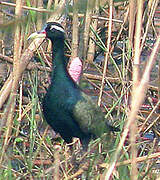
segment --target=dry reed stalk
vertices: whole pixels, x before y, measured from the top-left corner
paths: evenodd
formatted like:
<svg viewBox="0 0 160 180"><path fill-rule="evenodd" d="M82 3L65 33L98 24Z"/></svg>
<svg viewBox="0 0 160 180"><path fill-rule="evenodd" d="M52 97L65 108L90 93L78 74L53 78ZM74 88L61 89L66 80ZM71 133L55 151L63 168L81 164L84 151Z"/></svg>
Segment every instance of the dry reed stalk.
<svg viewBox="0 0 160 180"><path fill-rule="evenodd" d="M0 53L2 53L4 55L5 54L4 41L2 40L0 40L0 45L1 49L0 50L1 52ZM0 13L0 17L3 17L1 15ZM0 20L1 22L1 18Z"/></svg>
<svg viewBox="0 0 160 180"><path fill-rule="evenodd" d="M51 7L53 2L53 0L48 0L47 7L48 11ZM48 19L48 15L47 13L46 19Z"/></svg>
<svg viewBox="0 0 160 180"><path fill-rule="evenodd" d="M8 97L10 93L12 85L12 79L13 81L12 76L10 73L10 75L6 81L5 82L2 88L1 87L0 96L0 109L1 109L4 103ZM2 127L4 126L3 121L0 122L0 127ZM1 132L1 128L0 129Z"/></svg>
<svg viewBox="0 0 160 180"><path fill-rule="evenodd" d="M109 19L108 32L107 47L106 51L105 60L104 66L103 69L103 74L102 78L101 87L98 100L98 106L100 106L102 98L103 91L105 80L107 69L108 61L110 53L110 47L112 28L112 24L113 8L113 2L114 1L110 0L109 9L109 17L110 21Z"/></svg>
<svg viewBox="0 0 160 180"><path fill-rule="evenodd" d="M135 22L136 18L135 20L136 14L136 9L137 11L136 6L136 0L129 0L129 36L128 34L129 38L129 50L131 48L132 49L133 48L134 36Z"/></svg>
<svg viewBox="0 0 160 180"><path fill-rule="evenodd" d="M72 59L78 56L78 22L79 24L78 19L78 0L74 0L73 3L73 18L72 22L73 26L71 27L73 27L72 34L72 52L71 57Z"/></svg>
<svg viewBox="0 0 160 180"><path fill-rule="evenodd" d="M97 17L96 15L92 15L92 19L96 19L101 20L109 21L109 18L105 17L101 17L99 16ZM123 23L123 21L121 20L116 19L112 19L113 22L119 23Z"/></svg>
<svg viewBox="0 0 160 180"><path fill-rule="evenodd" d="M40 70L44 71L47 70L45 71L51 72L51 69L47 67L40 66L39 63L29 62L28 66L26 68L27 70L31 70L36 68ZM10 63L13 63L13 59L7 56L3 55L0 53L0 58L1 60L6 61ZM49 63L47 64L51 67ZM5 89L5 87L2 88ZM1 102L0 105L1 107Z"/></svg>
<svg viewBox="0 0 160 180"><path fill-rule="evenodd" d="M137 157L136 160L137 163L140 162L146 161L160 157L160 152L158 152L148 155L140 157ZM126 164L131 164L132 160L133 159L129 159L121 162L117 162L116 164L117 168L119 166L128 165ZM100 167L104 168L109 165L105 163L101 164L100 163Z"/></svg>
<svg viewBox="0 0 160 180"><path fill-rule="evenodd" d="M109 21L109 18L105 17L98 16L98 18L96 15L93 15L92 14L91 19L95 19L102 20ZM122 23L124 22L121 20L116 19L112 19L113 22ZM84 17L84 14L78 13L78 16L79 18ZM70 13L67 15L72 16L73 16L73 13Z"/></svg>
<svg viewBox="0 0 160 180"><path fill-rule="evenodd" d="M19 122L16 128L17 129L16 132L16 136L15 134L16 138L18 136L21 123L22 117L22 112L23 114L22 109L22 103L23 93L22 88L23 90L22 82L21 80L20 84L20 88L19 99L19 109L18 113L19 113L17 120Z"/></svg>
<svg viewBox="0 0 160 180"><path fill-rule="evenodd" d="M64 22L64 19L61 20L60 18L62 17L62 14L65 8L65 4L66 4L65 0L60 0L62 1L56 0L54 2L54 7L55 7L51 14L49 20L48 18L47 22L57 21L57 20L62 23L63 20Z"/></svg>
<svg viewBox="0 0 160 180"><path fill-rule="evenodd" d="M148 61L142 77L137 88L135 96L135 99L132 100L132 106L135 107L130 113L129 116L128 121L127 121L123 131L122 136L119 143L115 153L111 162L107 170L107 178L109 179L111 176L114 169L116 165L116 161L117 161L122 148L124 144L126 138L128 134L131 124L135 117L135 113L136 115L144 99L148 85L149 81L149 78L151 71L156 59L156 57L160 48L160 34L157 38L156 42L154 45L154 47ZM137 96L139 99L139 101L137 101Z"/></svg>
<svg viewBox="0 0 160 180"><path fill-rule="evenodd" d="M144 133L143 131L144 135L149 129L151 129L152 126L158 121L159 121L160 117L160 114L159 116L155 118L153 122L146 128L148 129L145 129ZM160 101L159 100L159 102L160 102Z"/></svg>
<svg viewBox="0 0 160 180"><path fill-rule="evenodd" d="M43 18L41 14L39 12L37 15L37 29L41 29L42 25L42 18ZM39 9L43 9L43 0L38 0L37 3L37 8Z"/></svg>
<svg viewBox="0 0 160 180"><path fill-rule="evenodd" d="M22 45L20 37L21 37L21 28L20 24L17 24L15 31L14 42L14 50L13 67L13 80L10 97L5 111L3 117L3 124L6 124L7 129L4 136L5 137L3 145L2 153L1 157L0 162L2 162L4 153L8 143L8 139L11 134L12 130L14 113L16 101L18 86L19 81L19 77L20 71L19 73L20 64L20 60ZM22 0L16 0L16 3L15 14L17 17L17 18L21 17L22 11Z"/></svg>
<svg viewBox="0 0 160 180"><path fill-rule="evenodd" d="M160 100L159 100L154 107L148 116L143 123L143 124L139 130L138 133L139 133L145 129L143 128L147 125L146 124L150 118L156 110L160 103ZM147 130L151 127L153 123L151 123L143 133L147 132L145 131ZM155 120L154 121L155 123Z"/></svg>
<svg viewBox="0 0 160 180"><path fill-rule="evenodd" d="M93 32L90 33L89 46L87 56L87 60L89 63L93 63L95 52L95 43L92 39L96 40L95 39L95 36ZM96 0L95 3L95 8L94 13L95 17L98 17L94 19L92 19L91 24L95 32L97 31L98 21L99 7L99 0Z"/></svg>
<svg viewBox="0 0 160 180"><path fill-rule="evenodd" d="M55 158L54 163L55 168L53 172L53 176L55 180L60 180L60 172L59 174L60 170L60 151L59 153L60 149L57 149L54 154L54 160Z"/></svg>
<svg viewBox="0 0 160 180"><path fill-rule="evenodd" d="M50 9L53 2L53 0L48 0L47 7L47 9Z"/></svg>
<svg viewBox="0 0 160 180"><path fill-rule="evenodd" d="M158 70L158 99L160 99L160 60L158 66L159 67Z"/></svg>
<svg viewBox="0 0 160 180"><path fill-rule="evenodd" d="M36 7L38 2L36 1L38 0L31 0L30 3L33 7Z"/></svg>
<svg viewBox="0 0 160 180"><path fill-rule="evenodd" d="M137 102L139 98L137 95L137 88L139 84L140 72L140 55L141 53L140 48L141 38L142 24L143 6L143 0L137 0L137 6L136 25L136 30L135 35L134 50L133 70L133 73L132 80L133 78L132 94L131 111L129 112L128 121L132 122L131 123L130 130L131 134L130 134L131 152L132 161L131 164L131 179L133 180L137 180L138 176L138 171L136 161L137 153L136 144L137 126L136 121L137 111L139 108L140 107L135 107L135 99Z"/></svg>
<svg viewBox="0 0 160 180"><path fill-rule="evenodd" d="M22 9L31 10L39 12L47 13L51 13L54 11L44 9L40 9L26 6L22 6ZM0 2L1 5L11 6L12 7L16 7L16 4L8 2Z"/></svg>
<svg viewBox="0 0 160 180"><path fill-rule="evenodd" d="M91 74L87 73L83 73L83 76L86 77L87 77L87 79L99 80L102 81L102 76L101 75ZM116 77L115 78L109 77L105 77L105 79L110 81L113 82L120 82L120 79Z"/></svg>
<svg viewBox="0 0 160 180"><path fill-rule="evenodd" d="M85 16L85 24L83 38L83 59L85 60L87 56L88 43L89 37L90 28L91 20L92 11L92 7L94 3L94 0L91 0L87 2L87 8Z"/></svg>
<svg viewBox="0 0 160 180"><path fill-rule="evenodd" d="M22 81L19 82L19 78L21 76L17 75L20 76L18 77L17 78L17 84L16 88L18 89L19 84L21 88L20 87L19 102L19 108L17 121L19 122L17 127L16 130L16 135L20 134L19 133L19 128L21 123L22 117L21 119L22 115ZM19 54L20 52L19 56L20 54L19 59L19 66L16 68L19 68L20 64L20 58L23 44L24 34L24 30L25 29L21 28L21 32L20 43Z"/></svg>

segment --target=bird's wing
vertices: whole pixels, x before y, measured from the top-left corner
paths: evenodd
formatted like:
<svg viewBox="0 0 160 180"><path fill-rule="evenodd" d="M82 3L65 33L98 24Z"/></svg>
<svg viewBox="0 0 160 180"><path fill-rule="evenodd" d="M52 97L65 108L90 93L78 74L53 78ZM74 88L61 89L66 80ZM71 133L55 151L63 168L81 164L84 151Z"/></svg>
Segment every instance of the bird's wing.
<svg viewBox="0 0 160 180"><path fill-rule="evenodd" d="M74 107L73 112L73 118L76 120L80 127L84 132L90 132L96 135L97 136L101 136L104 132L108 132L108 129L105 123L104 116L103 112L101 110L91 98L82 92L82 94L81 92L82 97L76 104Z"/></svg>

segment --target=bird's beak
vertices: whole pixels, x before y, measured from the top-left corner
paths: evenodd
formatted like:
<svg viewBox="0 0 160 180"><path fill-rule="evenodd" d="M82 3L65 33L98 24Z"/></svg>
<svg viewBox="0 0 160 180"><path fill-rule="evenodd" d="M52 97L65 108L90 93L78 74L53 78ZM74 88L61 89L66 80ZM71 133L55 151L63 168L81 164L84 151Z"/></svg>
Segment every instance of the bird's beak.
<svg viewBox="0 0 160 180"><path fill-rule="evenodd" d="M35 32L31 34L28 38L28 40L38 38L46 38L46 32L47 31L43 30L39 32Z"/></svg>

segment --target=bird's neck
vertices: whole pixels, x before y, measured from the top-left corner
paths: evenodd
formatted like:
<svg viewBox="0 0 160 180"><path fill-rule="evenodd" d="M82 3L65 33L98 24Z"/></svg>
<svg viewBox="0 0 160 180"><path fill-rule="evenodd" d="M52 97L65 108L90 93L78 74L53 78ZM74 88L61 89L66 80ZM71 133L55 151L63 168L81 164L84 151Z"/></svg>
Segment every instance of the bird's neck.
<svg viewBox="0 0 160 180"><path fill-rule="evenodd" d="M67 76L68 76L65 57L64 54L64 40L55 40L51 43L53 44L52 50L53 62L53 78L55 78L55 76L59 78L63 78Z"/></svg>

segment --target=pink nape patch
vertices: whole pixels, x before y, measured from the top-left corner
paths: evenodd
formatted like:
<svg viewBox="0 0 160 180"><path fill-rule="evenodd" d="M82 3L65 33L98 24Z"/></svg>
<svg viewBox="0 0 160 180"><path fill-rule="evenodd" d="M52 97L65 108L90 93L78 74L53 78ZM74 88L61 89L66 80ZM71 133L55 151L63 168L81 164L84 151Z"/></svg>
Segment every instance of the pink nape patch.
<svg viewBox="0 0 160 180"><path fill-rule="evenodd" d="M78 58L80 57L75 57L77 58L73 58L70 63L68 70L69 73L73 80L77 83L79 83L80 77L82 70L82 61Z"/></svg>

